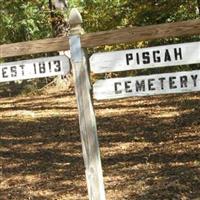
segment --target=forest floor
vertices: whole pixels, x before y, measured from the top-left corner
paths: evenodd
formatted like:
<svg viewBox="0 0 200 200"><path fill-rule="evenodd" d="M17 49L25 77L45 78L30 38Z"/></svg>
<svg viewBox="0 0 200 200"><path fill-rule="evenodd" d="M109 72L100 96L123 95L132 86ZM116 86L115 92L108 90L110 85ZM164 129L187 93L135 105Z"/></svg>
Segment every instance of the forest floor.
<svg viewBox="0 0 200 200"><path fill-rule="evenodd" d="M200 93L189 93L191 94L169 95L140 98L132 98L108 101L93 101L96 114L99 140L104 178L107 200L200 200ZM85 171L80 140L77 107L74 92L57 91L53 90L40 95L1 98L0 102L0 173L0 200L88 200L85 176Z"/></svg>

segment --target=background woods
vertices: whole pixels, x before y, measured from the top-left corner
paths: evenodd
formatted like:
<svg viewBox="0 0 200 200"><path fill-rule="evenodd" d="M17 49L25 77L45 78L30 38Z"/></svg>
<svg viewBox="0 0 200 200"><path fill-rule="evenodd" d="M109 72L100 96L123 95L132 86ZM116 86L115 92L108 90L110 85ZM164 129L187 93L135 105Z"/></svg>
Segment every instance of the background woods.
<svg viewBox="0 0 200 200"><path fill-rule="evenodd" d="M197 200L200 196L200 148L199 144L200 140L200 94L192 93L130 98L110 101L93 101L96 114L98 133L106 192L107 200L161 200L165 199L180 200ZM81 144L77 106L74 90L57 87L47 87L53 78L43 78L34 80L0 83L0 95L1 99L0 110L0 199L4 200L62 200L66 199L81 200L87 200L87 187L84 173L85 169L81 151ZM67 16L71 7L78 7L83 17L83 27L86 33L103 31L125 27L143 26L163 23L178 22L184 20L199 19L200 1L196 0L141 0L92 0L71 0L67 1L61 0L0 1L0 44L4 44L48 38L66 35L69 28ZM98 51L112 51L120 49L138 48L163 44L168 44L193 41L199 41L199 35L183 37L176 37L114 45L107 45L95 48L87 48L89 55ZM136 75L200 69L200 64L164 68L148 69L114 73L108 73L97 75L102 78L117 76L127 76ZM57 52L11 58L3 58L0 62L49 56L59 54ZM100 77L91 73L92 81ZM28 93L28 95L16 95Z"/></svg>
<svg viewBox="0 0 200 200"><path fill-rule="evenodd" d="M55 9L54 2L53 0L44 0L24 1L20 0L12 1L1 1L0 5L1 15L0 44L45 38L53 36L52 28L52 24L56 23L56 17L59 18L59 13L64 11L66 17L70 8L75 6L80 9L84 20L84 28L86 32L92 32L113 29L126 26L139 26L184 20L195 19L199 17L199 0L188 0L180 1L176 0L148 1L149 0L140 1L116 0L112 1L108 0L84 1L68 0L68 7L63 10Z"/></svg>
<svg viewBox="0 0 200 200"><path fill-rule="evenodd" d="M0 44L10 43L48 38L66 35L69 29L67 17L70 9L75 6L79 8L83 17L83 27L86 32L92 32L116 29L123 27L137 26L141 26L186 20L199 18L199 0L193 0L175 1L170 0L166 1L148 1L146 0L142 1L116 0L112 1L108 0L84 1L69 0L69 1L56 0L24 1L20 0L12 1L1 1L0 6L1 13L0 18L1 25L0 32ZM196 40L197 35L196 37L173 38L163 39L146 42L133 43L120 45L106 46L96 49L96 50L90 49L89 54L97 50L106 51L120 49L143 47L156 45L173 43ZM4 95L14 95L21 92L24 88L23 84L10 83L10 85L0 84ZM26 88L25 91L35 90L42 87L52 80L42 80L29 82L30 87ZM145 70L137 72L137 74L142 74ZM26 56L22 58L26 60ZM151 69L148 73L152 73ZM113 76L117 76L116 72ZM12 60L11 58L6 61ZM188 69L187 65L185 68Z"/></svg>

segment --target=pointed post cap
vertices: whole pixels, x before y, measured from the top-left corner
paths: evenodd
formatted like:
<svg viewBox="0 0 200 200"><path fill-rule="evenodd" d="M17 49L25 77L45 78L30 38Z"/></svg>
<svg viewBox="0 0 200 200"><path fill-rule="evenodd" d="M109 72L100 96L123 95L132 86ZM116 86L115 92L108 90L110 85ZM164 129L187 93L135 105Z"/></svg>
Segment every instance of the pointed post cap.
<svg viewBox="0 0 200 200"><path fill-rule="evenodd" d="M84 32L81 26L82 22L83 22L82 17L80 13L77 8L73 8L70 12L69 19L70 28L70 32L69 35L80 35L84 33Z"/></svg>
<svg viewBox="0 0 200 200"><path fill-rule="evenodd" d="M72 27L82 24L83 20L82 21L82 17L80 13L77 8L73 8L70 12L69 18L69 22Z"/></svg>

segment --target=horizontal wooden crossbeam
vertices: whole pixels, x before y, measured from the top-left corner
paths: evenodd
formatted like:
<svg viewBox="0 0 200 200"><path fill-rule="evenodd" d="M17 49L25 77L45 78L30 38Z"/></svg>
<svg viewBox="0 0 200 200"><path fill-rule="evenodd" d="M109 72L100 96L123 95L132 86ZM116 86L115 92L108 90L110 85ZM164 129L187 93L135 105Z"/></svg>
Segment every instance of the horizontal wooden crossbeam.
<svg viewBox="0 0 200 200"><path fill-rule="evenodd" d="M138 41L157 39L171 37L183 36L192 35L200 35L200 20L198 19L196 20L191 20L179 22L169 23L156 25L152 25L139 27L131 27L114 30L83 34L81 37L82 46L85 48L97 47L97 46L117 44ZM60 37L58 38L51 38L40 40L8 44L0 45L0 58L4 58L11 57L26 55L49 52L53 52L60 51L69 50L69 45L67 37Z"/></svg>

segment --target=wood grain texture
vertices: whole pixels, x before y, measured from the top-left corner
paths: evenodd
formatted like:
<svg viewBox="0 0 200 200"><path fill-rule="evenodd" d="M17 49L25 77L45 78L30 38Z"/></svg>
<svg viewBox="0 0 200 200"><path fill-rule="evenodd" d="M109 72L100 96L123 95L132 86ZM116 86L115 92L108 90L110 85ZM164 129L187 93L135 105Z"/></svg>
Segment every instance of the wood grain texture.
<svg viewBox="0 0 200 200"><path fill-rule="evenodd" d="M89 200L105 200L105 195L103 179L101 163L99 146L97 132L96 120L90 93L91 87L89 80L89 76L87 70L86 57L82 55L84 54L77 51L82 51L80 44L80 37L72 36L70 39L70 48L72 53L71 55L73 74L74 75L75 89L78 107L79 115L80 132L81 138L82 143L83 155L86 171L86 176L88 191ZM77 55L81 55L81 57L77 57ZM78 48L79 45L79 50Z"/></svg>
<svg viewBox="0 0 200 200"><path fill-rule="evenodd" d="M107 31L92 33L85 34L81 36L82 47L89 48L104 45L108 45L138 41L148 40L155 39L170 37L182 36L191 35L196 35L200 34L200 20L198 19L196 20L191 20L179 22L169 23L156 25L152 25L140 27L134 27L124 28L116 30ZM16 43L10 44L5 44L0 46L0 58L19 56L39 53L60 51L69 50L68 38L64 37L58 38L52 38L27 42Z"/></svg>
<svg viewBox="0 0 200 200"><path fill-rule="evenodd" d="M83 47L92 47L104 45L109 45L113 44L126 43L130 42L148 40L164 38L169 37L183 36L190 35L200 34L200 20L188 20L190 21L186 21L171 23L145 26L141 27L134 27L124 28L117 30L106 31L102 32L92 33L85 34L82 39L82 43Z"/></svg>
<svg viewBox="0 0 200 200"><path fill-rule="evenodd" d="M0 58L12 57L26 55L41 53L45 53L52 52L68 50L69 49L68 38L64 37L60 37L58 38L51 38L40 40L24 42L8 44L1 45L0 48Z"/></svg>

